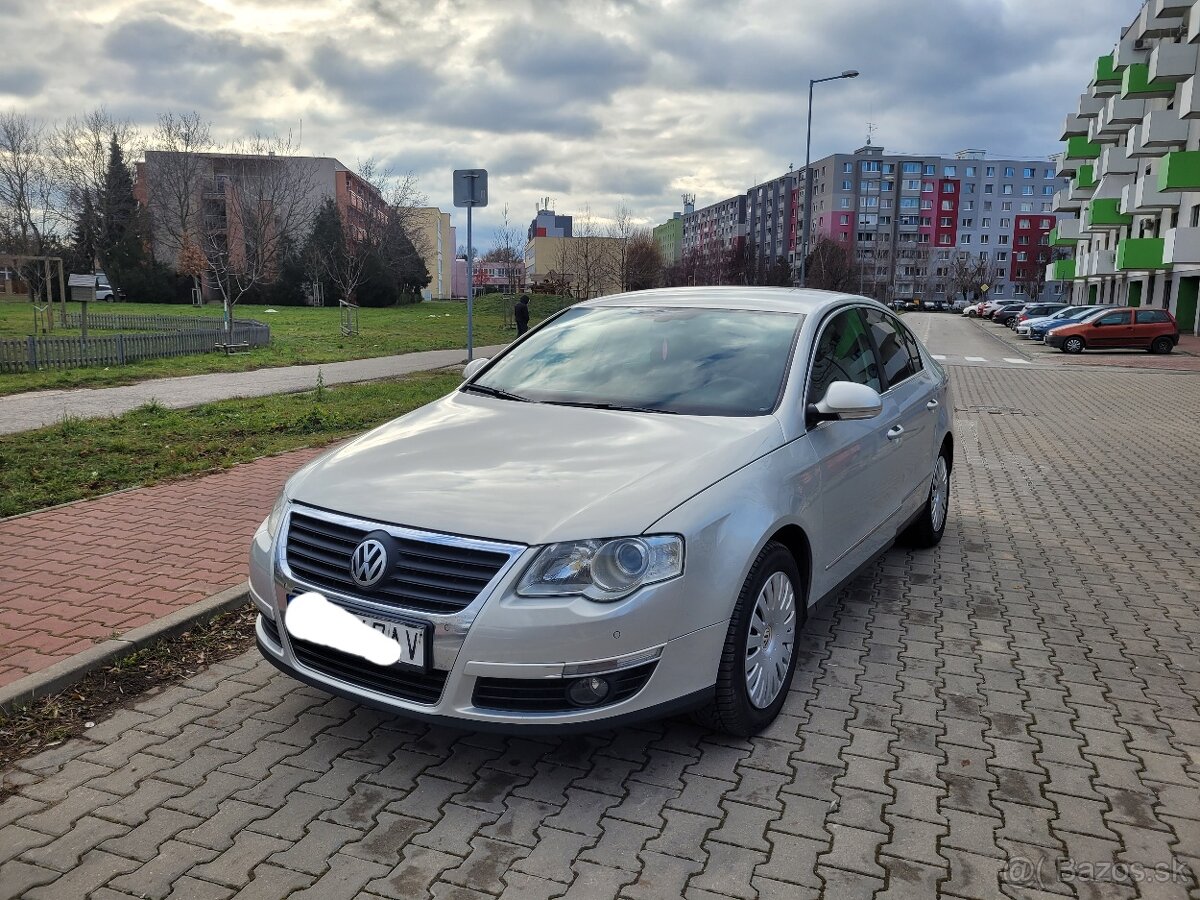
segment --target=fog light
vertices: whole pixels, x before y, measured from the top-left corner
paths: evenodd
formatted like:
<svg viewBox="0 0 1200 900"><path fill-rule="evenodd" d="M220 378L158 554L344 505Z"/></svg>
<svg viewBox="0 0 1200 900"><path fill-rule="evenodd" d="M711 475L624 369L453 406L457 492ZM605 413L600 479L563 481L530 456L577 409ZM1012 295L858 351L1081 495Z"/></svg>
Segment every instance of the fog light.
<svg viewBox="0 0 1200 900"><path fill-rule="evenodd" d="M610 690L609 682L604 678L594 676L578 679L569 686L567 693L570 700L578 706L591 706L601 702L606 698Z"/></svg>

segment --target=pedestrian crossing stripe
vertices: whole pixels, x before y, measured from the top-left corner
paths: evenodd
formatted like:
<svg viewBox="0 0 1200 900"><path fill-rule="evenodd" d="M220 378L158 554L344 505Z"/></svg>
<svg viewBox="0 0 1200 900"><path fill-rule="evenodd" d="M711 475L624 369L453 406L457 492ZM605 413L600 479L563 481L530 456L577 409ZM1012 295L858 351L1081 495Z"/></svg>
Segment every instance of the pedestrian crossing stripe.
<svg viewBox="0 0 1200 900"><path fill-rule="evenodd" d="M1004 358L1005 362L1016 364L1033 364L1030 360L1014 358Z"/></svg>
<svg viewBox="0 0 1200 900"><path fill-rule="evenodd" d="M948 358L944 355L932 354L932 357L936 360L943 361Z"/></svg>
<svg viewBox="0 0 1200 900"><path fill-rule="evenodd" d="M987 362L986 358L971 356L965 356L964 359L965 361L974 362Z"/></svg>

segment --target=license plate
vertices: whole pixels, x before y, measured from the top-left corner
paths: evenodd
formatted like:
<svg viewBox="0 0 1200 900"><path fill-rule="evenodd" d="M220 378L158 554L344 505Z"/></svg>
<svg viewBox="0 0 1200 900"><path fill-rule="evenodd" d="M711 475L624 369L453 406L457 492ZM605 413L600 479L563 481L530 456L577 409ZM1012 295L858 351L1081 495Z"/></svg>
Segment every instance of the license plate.
<svg viewBox="0 0 1200 900"><path fill-rule="evenodd" d="M381 633L398 644L401 650L400 660L396 665L412 667L427 671L429 667L427 660L427 641L430 628L429 623L417 622L406 622L379 619L361 614L352 609L345 609L367 626ZM288 594L286 599L289 603L298 594Z"/></svg>

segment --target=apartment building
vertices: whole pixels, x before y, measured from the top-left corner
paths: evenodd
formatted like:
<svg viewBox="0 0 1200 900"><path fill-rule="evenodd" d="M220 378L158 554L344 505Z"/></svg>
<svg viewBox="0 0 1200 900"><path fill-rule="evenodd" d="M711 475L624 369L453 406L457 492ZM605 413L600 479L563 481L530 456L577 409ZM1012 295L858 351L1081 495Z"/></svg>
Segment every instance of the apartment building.
<svg viewBox="0 0 1200 900"><path fill-rule="evenodd" d="M795 250L795 208L800 180L800 172L790 171L783 175L749 188L746 193L746 240L750 256L768 265L781 258L790 259Z"/></svg>
<svg viewBox="0 0 1200 900"><path fill-rule="evenodd" d="M1147 0L1110 52L1098 58L1092 78L1075 111L1066 117L1062 137L1066 144L1057 169L1072 180L1055 198L1056 210L1067 215L1052 235L1052 245L1070 256L1050 264L1047 277L1070 279L1072 302L1164 307L1174 314L1182 331L1200 333L1197 299L1200 280L1200 0Z"/></svg>
<svg viewBox="0 0 1200 900"><path fill-rule="evenodd" d="M455 254L454 237L450 214L435 207L422 207L411 210L412 224L411 238L415 248L421 256L431 277L430 283L422 292L424 300L451 298L453 291L453 262Z"/></svg>
<svg viewBox="0 0 1200 900"><path fill-rule="evenodd" d="M900 298L953 299L955 267L964 262L982 272L991 296L1020 298L1038 287L1041 270L1052 258L1049 235L1056 223L1053 195L1066 183L1051 160L991 159L984 150L963 150L952 157L888 154L883 147L867 144L851 154L834 154L813 163L812 243L822 236L844 244L861 266L864 291L884 299ZM793 201L796 217L789 243L791 261L797 265L805 206L803 178L797 180ZM1047 287L1052 294L1065 290L1061 282Z"/></svg>
<svg viewBox="0 0 1200 900"><path fill-rule="evenodd" d="M692 195L685 195L682 212L674 212L672 217L652 230L652 237L658 245L665 265L670 266L679 262L682 256L683 228L683 218L694 211L694 203L691 199Z"/></svg>
<svg viewBox="0 0 1200 900"><path fill-rule="evenodd" d="M694 260L697 265L703 267L721 267L731 254L743 249L748 231L746 211L747 194L740 194L682 215L681 258Z"/></svg>

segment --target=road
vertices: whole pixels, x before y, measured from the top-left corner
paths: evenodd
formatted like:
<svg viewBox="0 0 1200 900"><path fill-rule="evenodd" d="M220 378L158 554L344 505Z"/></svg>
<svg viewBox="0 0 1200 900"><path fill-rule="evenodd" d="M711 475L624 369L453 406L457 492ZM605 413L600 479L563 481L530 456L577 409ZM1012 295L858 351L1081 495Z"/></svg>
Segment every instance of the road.
<svg viewBox="0 0 1200 900"><path fill-rule="evenodd" d="M906 317L948 362L959 419L952 508L944 542L935 551L894 550L833 601L813 610L802 630L798 671L784 713L766 733L748 742L720 737L678 720L570 739L499 737L433 728L385 715L301 686L249 653L149 699L7 773L15 794L0 803L0 897L181 897L552 898L912 898L1195 897L1200 869L1200 447L1200 376L1129 369L1026 365L954 316Z"/></svg>

